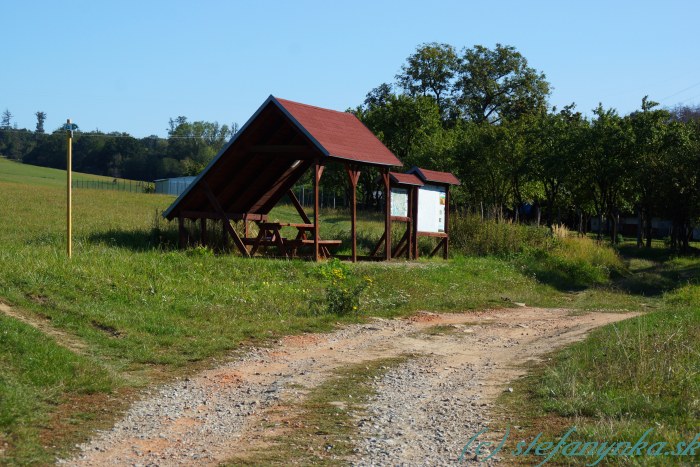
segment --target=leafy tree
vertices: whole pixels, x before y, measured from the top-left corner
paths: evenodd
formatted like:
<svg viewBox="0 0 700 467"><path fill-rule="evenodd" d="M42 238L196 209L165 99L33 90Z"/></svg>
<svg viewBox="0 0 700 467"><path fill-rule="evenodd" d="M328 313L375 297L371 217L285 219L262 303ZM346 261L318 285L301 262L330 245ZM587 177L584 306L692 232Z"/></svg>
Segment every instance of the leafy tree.
<svg viewBox="0 0 700 467"><path fill-rule="evenodd" d="M408 57L406 65L402 65L401 72L395 76L399 84L410 96L430 96L434 98L440 110L441 115L446 116L451 103L449 99L453 86L453 80L459 70L460 60L453 46L447 44L434 42L422 44L417 48L416 52Z"/></svg>
<svg viewBox="0 0 700 467"><path fill-rule="evenodd" d="M436 103L431 97L399 95L392 94L383 98L383 105L372 105L365 108L356 109L356 114L361 121L381 139L383 143L407 165L420 165L429 151L427 147L433 134L441 130L440 112Z"/></svg>
<svg viewBox="0 0 700 467"><path fill-rule="evenodd" d="M652 226L652 218L660 214L661 206L659 202L664 183L663 178L664 173L667 169L665 159L671 140L667 139L670 114L667 110L655 109L659 104L651 101L645 96L642 101L641 111L632 113L627 117L633 131L634 143L632 150L633 176L634 189L633 200L643 225L647 242L647 247L651 248ZM638 236L638 243L642 244L641 225Z"/></svg>
<svg viewBox="0 0 700 467"><path fill-rule="evenodd" d="M590 185L591 195L598 215L599 223L598 237L601 237L603 216L613 224L610 231L612 242L617 241L618 223L620 212L631 208L628 202L631 185L632 161L630 156L633 142L631 130L627 120L620 117L614 109L605 110L600 104L594 111L595 117L586 133L584 144L585 148L582 152L578 162L583 169L580 174Z"/></svg>
<svg viewBox="0 0 700 467"><path fill-rule="evenodd" d="M35 134L44 134L45 132L44 127L44 123L46 119L46 113L41 111L36 111L35 115L37 119Z"/></svg>
<svg viewBox="0 0 700 467"><path fill-rule="evenodd" d="M6 109L2 114L2 118L0 121L0 129L8 130L12 128L11 124L11 120L13 116L9 109Z"/></svg>
<svg viewBox="0 0 700 467"><path fill-rule="evenodd" d="M473 121L497 123L505 119L516 119L523 115L545 110L551 87L543 74L528 66L527 60L514 47L497 44L494 50L478 45L464 51L460 70L456 85L457 102L464 117Z"/></svg>
<svg viewBox="0 0 700 467"><path fill-rule="evenodd" d="M580 112L574 111L575 107L572 103L559 112L541 113L533 116L524 123L526 127L527 151L526 167L529 178L535 182L541 187L546 207L547 225L551 226L554 222L554 212L559 212L560 202L567 191L571 191L576 171L575 159L581 150L582 139L587 123Z"/></svg>
<svg viewBox="0 0 700 467"><path fill-rule="evenodd" d="M671 236L671 245L685 252L689 250L689 241L691 237L693 226L698 224L700 220L700 124L697 120L686 124L674 122L668 125L666 139L663 176L663 185L665 189L661 196L663 203L665 215L671 218L673 225Z"/></svg>

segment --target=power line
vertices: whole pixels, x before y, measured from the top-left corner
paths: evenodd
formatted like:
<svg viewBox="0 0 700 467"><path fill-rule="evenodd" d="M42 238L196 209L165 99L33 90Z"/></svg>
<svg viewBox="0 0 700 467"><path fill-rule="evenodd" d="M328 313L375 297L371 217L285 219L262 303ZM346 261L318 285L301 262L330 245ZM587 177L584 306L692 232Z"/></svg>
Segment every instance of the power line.
<svg viewBox="0 0 700 467"><path fill-rule="evenodd" d="M675 96L683 93L698 86L700 86L700 81L690 86L672 94L662 99L661 98L661 102L665 101ZM684 102L686 101L681 101Z"/></svg>

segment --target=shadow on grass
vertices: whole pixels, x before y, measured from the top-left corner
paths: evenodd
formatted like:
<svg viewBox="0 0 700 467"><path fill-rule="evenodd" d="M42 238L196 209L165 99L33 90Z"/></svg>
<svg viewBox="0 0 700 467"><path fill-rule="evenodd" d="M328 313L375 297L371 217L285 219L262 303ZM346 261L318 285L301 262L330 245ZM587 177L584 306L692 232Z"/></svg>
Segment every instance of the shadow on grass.
<svg viewBox="0 0 700 467"><path fill-rule="evenodd" d="M87 242L93 244L128 249L134 251L170 250L177 246L177 234L173 231L153 229L143 230L127 230L111 229L107 231L92 233L86 237Z"/></svg>

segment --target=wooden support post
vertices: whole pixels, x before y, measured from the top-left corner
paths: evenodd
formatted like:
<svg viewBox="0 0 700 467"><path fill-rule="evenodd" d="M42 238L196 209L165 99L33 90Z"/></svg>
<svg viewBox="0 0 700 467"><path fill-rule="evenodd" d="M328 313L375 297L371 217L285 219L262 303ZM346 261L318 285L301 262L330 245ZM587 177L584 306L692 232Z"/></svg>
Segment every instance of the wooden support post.
<svg viewBox="0 0 700 467"><path fill-rule="evenodd" d="M444 221L445 225L444 226L444 231L447 236L445 237L443 247L443 257L446 261L448 259L449 247L448 248L449 236L449 220L450 216L449 211L450 201L449 186L446 186L445 210Z"/></svg>
<svg viewBox="0 0 700 467"><path fill-rule="evenodd" d="M418 259L419 255L418 228L418 213L419 191L419 187L413 187L413 196L412 215L411 213L412 221L412 250L411 254L413 259Z"/></svg>
<svg viewBox="0 0 700 467"><path fill-rule="evenodd" d="M231 237L239 250L244 256L249 257L250 255L245 245L240 238L231 225L230 220L206 181L202 179L201 182L205 193L215 211L217 211L224 222L224 227Z"/></svg>
<svg viewBox="0 0 700 467"><path fill-rule="evenodd" d="M319 219L319 185L322 173L323 173L323 167L317 159L314 163L314 222L313 220L314 228L314 260L319 262L321 250L320 249L319 238L320 240L319 232L320 228Z"/></svg>
<svg viewBox="0 0 700 467"><path fill-rule="evenodd" d="M437 245L434 249L430 254L429 257L433 257L441 248L444 248L444 244L445 244L447 240L446 236L439 241Z"/></svg>
<svg viewBox="0 0 700 467"><path fill-rule="evenodd" d="M225 224L226 220L222 219L221 218L222 226L222 230L223 248L226 252L229 248L229 241L227 229Z"/></svg>
<svg viewBox="0 0 700 467"><path fill-rule="evenodd" d="M385 198L385 259L390 261L392 252L391 249L391 200L390 180L389 173L389 169L383 169L382 176L384 186Z"/></svg>
<svg viewBox="0 0 700 467"><path fill-rule="evenodd" d="M351 167L350 165L346 165L346 169L351 185L351 233L352 253L351 260L353 263L357 261L357 234L356 225L357 209L356 188L359 180L360 172L356 167Z"/></svg>
<svg viewBox="0 0 700 467"><path fill-rule="evenodd" d="M306 213L303 208L303 207L296 196L291 189L288 192L288 196L297 211L302 219L304 223L310 224L311 221Z"/></svg>
<svg viewBox="0 0 700 467"><path fill-rule="evenodd" d="M207 222L206 218L202 218L200 219L200 223L201 233L200 238L202 246L207 246L208 244L207 226Z"/></svg>
<svg viewBox="0 0 700 467"><path fill-rule="evenodd" d="M66 209L67 232L66 236L67 240L67 254L68 258L72 258L72 146L73 132L71 120L68 118L66 128L68 129L67 150L67 211Z"/></svg>
<svg viewBox="0 0 700 467"><path fill-rule="evenodd" d="M179 244L179 248L181 249L185 249L186 247L186 234L185 223L184 225L185 218L184 218L181 213L178 217L178 224Z"/></svg>

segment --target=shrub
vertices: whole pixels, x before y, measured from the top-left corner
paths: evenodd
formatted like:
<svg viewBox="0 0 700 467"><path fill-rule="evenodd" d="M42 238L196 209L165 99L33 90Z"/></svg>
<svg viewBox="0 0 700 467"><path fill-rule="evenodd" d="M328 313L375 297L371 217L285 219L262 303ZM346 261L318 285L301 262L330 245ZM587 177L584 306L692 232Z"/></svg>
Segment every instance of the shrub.
<svg viewBox="0 0 700 467"><path fill-rule="evenodd" d="M367 277L362 280L358 280L352 273L349 267L336 258L333 259L319 266L319 273L327 282L325 293L326 305L326 312L330 314L341 315L339 316L359 313L360 307L360 299L363 292L373 281Z"/></svg>
<svg viewBox="0 0 700 467"><path fill-rule="evenodd" d="M527 248L536 248L548 250L556 245L557 239L552 235L552 231L545 227L537 227L517 224L507 221L482 220L479 216L469 215L453 215L450 221L450 243L453 250L469 255L510 255L522 252Z"/></svg>

